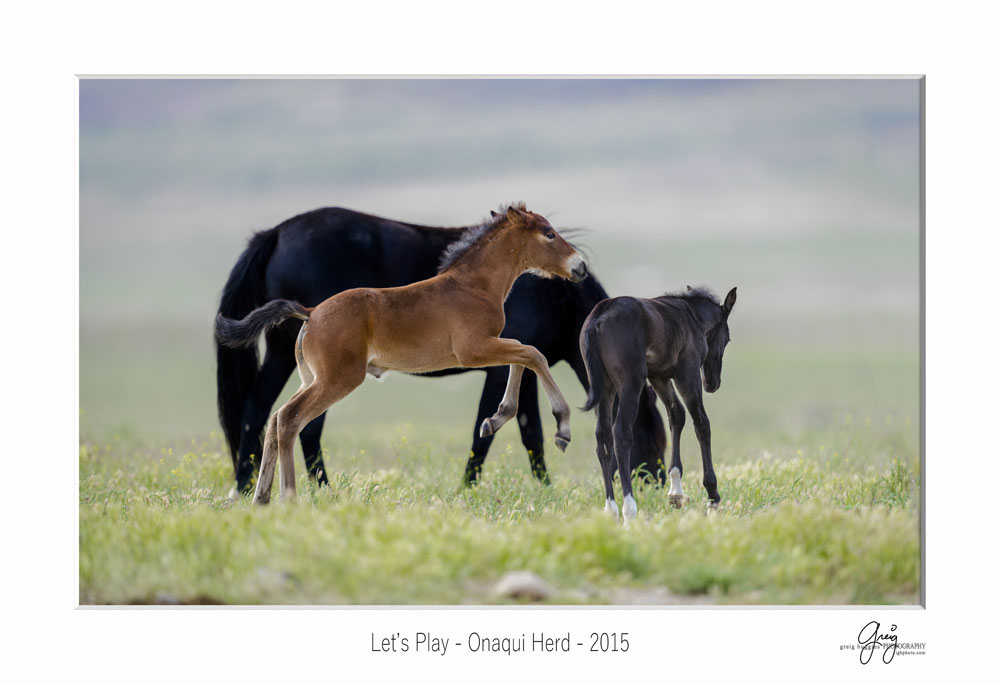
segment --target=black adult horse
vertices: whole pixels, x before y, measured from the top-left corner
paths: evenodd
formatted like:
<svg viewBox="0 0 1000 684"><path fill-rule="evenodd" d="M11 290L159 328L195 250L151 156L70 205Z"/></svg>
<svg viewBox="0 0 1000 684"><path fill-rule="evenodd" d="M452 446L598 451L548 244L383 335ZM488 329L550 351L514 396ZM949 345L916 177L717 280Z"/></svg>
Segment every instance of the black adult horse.
<svg viewBox="0 0 1000 684"><path fill-rule="evenodd" d="M357 287L398 287L434 276L445 248L464 234L466 228L438 228L399 222L340 208L322 208L296 216L271 229L256 233L233 268L222 293L218 313L227 318L240 319L269 300L290 299L311 307L342 291ZM232 455L238 492L247 492L257 465L254 458L261 453L261 434L273 405L295 366L294 343L302 322L293 319L266 332L266 352L260 365L256 348L233 349L216 344L218 405L221 423ZM593 307L608 296L594 275L579 283L526 275L517 280L505 304L506 325L501 335L538 348L551 366L563 360L569 363L585 388L589 387L578 343L581 326ZM630 462L665 482L663 459L666 437L653 392L647 387L643 392L634 432L636 436ZM519 395L517 420L534 475L543 482L548 482L535 375L526 371ZM480 437L479 427L500 403L507 383L508 367L488 367L473 432L473 441L464 476L466 484L476 482L493 437ZM308 424L299 435L309 476L327 484L319 443L325 414ZM458 370L431 374L447 375Z"/></svg>

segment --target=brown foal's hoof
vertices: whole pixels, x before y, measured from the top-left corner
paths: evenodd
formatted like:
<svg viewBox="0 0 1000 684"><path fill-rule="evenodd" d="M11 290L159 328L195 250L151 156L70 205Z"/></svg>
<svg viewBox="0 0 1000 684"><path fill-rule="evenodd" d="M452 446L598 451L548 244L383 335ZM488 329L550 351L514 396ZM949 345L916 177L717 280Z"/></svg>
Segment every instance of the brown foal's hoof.
<svg viewBox="0 0 1000 684"><path fill-rule="evenodd" d="M484 438L494 434L494 430L490 418L486 418L483 422L480 428L480 437Z"/></svg>
<svg viewBox="0 0 1000 684"><path fill-rule="evenodd" d="M556 446L562 451L565 451L568 445L569 440L556 436L555 441Z"/></svg>

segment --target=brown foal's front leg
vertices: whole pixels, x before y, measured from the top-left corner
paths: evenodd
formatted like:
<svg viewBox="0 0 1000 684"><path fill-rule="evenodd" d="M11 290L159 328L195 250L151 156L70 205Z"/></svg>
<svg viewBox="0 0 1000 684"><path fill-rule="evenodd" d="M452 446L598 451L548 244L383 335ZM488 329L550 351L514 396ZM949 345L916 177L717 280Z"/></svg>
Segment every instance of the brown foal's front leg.
<svg viewBox="0 0 1000 684"><path fill-rule="evenodd" d="M517 413L519 392L525 366L514 364L509 366L509 375L505 392L495 414L491 417L484 419L480 429L480 437L486 437L493 434Z"/></svg>
<svg viewBox="0 0 1000 684"><path fill-rule="evenodd" d="M522 344L516 340L504 338L481 338L466 341L455 349L456 358L462 366L472 368L500 365L511 365L512 369L505 395L497 412L498 416L506 413L503 407L512 391L515 408L523 370L515 372L512 367L517 366L533 371L541 381L551 406L553 414L557 421L557 430L554 441L559 449L565 450L571 439L569 406L551 375L545 357L534 347Z"/></svg>

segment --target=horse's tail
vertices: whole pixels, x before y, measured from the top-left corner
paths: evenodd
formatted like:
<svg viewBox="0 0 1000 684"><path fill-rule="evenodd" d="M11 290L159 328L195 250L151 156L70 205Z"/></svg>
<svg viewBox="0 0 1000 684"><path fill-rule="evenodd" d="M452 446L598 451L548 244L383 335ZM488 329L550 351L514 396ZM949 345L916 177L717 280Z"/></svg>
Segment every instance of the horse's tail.
<svg viewBox="0 0 1000 684"><path fill-rule="evenodd" d="M216 342L217 374L217 400L220 422L235 465L238 456L244 405L256 381L259 371L256 338L251 344L236 348L223 345L217 337ZM223 289L218 311L218 315L239 320L267 301L265 286L265 272L278 238L278 228L255 233L233 268Z"/></svg>
<svg viewBox="0 0 1000 684"><path fill-rule="evenodd" d="M231 348L243 348L255 346L257 338L268 329L292 317L307 321L311 310L292 300L273 300L254 310L241 320L235 320L224 317L221 313L216 316L215 338L220 345Z"/></svg>
<svg viewBox="0 0 1000 684"><path fill-rule="evenodd" d="M584 325L580 339L580 344L584 363L589 381L589 387L587 401L581 410L590 411L602 401L605 391L604 387L605 371L598 346L598 335L599 321L590 320Z"/></svg>

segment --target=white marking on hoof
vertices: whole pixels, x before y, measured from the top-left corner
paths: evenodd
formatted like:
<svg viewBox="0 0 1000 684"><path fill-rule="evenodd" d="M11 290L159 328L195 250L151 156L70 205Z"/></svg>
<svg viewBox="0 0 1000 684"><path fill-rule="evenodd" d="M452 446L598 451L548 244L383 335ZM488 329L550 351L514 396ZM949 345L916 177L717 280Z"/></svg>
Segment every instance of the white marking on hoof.
<svg viewBox="0 0 1000 684"><path fill-rule="evenodd" d="M637 508L636 503L631 494L625 497L622 508L623 517L627 521L635 518L637 513Z"/></svg>
<svg viewBox="0 0 1000 684"><path fill-rule="evenodd" d="M616 501L612 498L608 498L604 509L608 514L616 520L619 518L619 510Z"/></svg>
<svg viewBox="0 0 1000 684"><path fill-rule="evenodd" d="M669 495L683 496L680 470L676 466L669 471L670 481Z"/></svg>
<svg viewBox="0 0 1000 684"><path fill-rule="evenodd" d="M670 488L668 494L668 500L671 506L675 508L680 508L683 506L684 498L681 481L681 474L679 468L675 467L669 471L670 481Z"/></svg>
<svg viewBox="0 0 1000 684"><path fill-rule="evenodd" d="M227 498L231 501L237 501L239 498L239 496L235 482L227 494Z"/></svg>
<svg viewBox="0 0 1000 684"><path fill-rule="evenodd" d="M718 511L719 503L711 500L708 503L706 513L708 515L712 515Z"/></svg>

